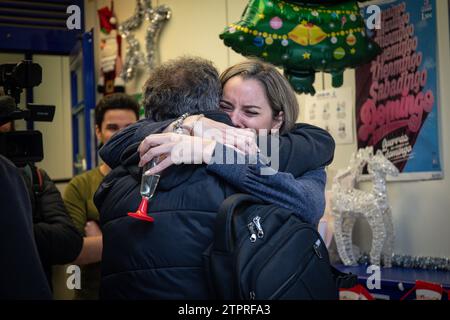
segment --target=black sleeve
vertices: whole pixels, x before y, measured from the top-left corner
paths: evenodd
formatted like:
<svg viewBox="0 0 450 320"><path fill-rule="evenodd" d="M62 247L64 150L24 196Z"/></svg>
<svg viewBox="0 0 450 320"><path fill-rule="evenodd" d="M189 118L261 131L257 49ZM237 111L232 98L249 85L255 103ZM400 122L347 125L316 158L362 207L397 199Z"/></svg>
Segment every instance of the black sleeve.
<svg viewBox="0 0 450 320"><path fill-rule="evenodd" d="M149 134L156 133L160 133L174 120L170 120L162 122L154 122L144 119L114 134L111 138L99 151L100 158L111 168L113 169L121 164L122 156L129 147L138 142L140 142Z"/></svg>
<svg viewBox="0 0 450 320"><path fill-rule="evenodd" d="M39 258L33 235L31 205L25 184L18 169L14 167L11 163L0 155L0 184L1 188L0 197L0 224L1 228L0 237L0 259L1 263L0 276L0 300L7 299L51 299L51 292Z"/></svg>
<svg viewBox="0 0 450 320"><path fill-rule="evenodd" d="M109 141L99 150L100 157L109 167L113 169L120 165L124 161L133 153L136 151L136 146L146 137L151 134L155 134L163 132L176 118L172 119L168 119L164 121L157 122L147 119L143 119L134 124L129 126L113 135ZM232 125L231 121L228 115L220 111L204 111L203 113L205 117L231 125ZM198 114L201 112L194 113L193 113L193 115Z"/></svg>
<svg viewBox="0 0 450 320"><path fill-rule="evenodd" d="M80 253L83 243L83 239L75 227L66 209L60 193L47 174L42 170L40 170L43 175L43 183L42 194L36 199L37 205L36 210L39 210L40 220L35 222L34 227L36 242L41 259L44 265L64 264L74 261Z"/></svg>
<svg viewBox="0 0 450 320"><path fill-rule="evenodd" d="M334 140L328 132L318 127L311 125L298 123L289 133L281 135L279 140L280 150L279 160L280 164L279 171L292 173L295 177L299 177L308 171L329 165L332 161L334 156L335 144Z"/></svg>
<svg viewBox="0 0 450 320"><path fill-rule="evenodd" d="M312 125L299 123L288 133L281 135L279 141L279 160L280 162L279 171L292 173L294 177L298 177L310 170L316 169L328 165L332 162L334 155L335 144L334 140L328 132L318 127ZM111 168L115 168L128 157L134 153L136 149L136 144L139 144L147 135L162 132L174 119L161 122L152 122L148 120L143 120L115 134L100 151L100 156ZM204 112L205 116L213 120L232 125L228 116L222 112Z"/></svg>

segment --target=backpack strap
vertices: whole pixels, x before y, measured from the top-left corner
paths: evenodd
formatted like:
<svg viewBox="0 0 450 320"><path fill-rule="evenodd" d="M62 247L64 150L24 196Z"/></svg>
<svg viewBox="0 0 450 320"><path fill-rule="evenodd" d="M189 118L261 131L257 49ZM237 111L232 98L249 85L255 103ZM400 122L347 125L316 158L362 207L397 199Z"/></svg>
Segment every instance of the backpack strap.
<svg viewBox="0 0 450 320"><path fill-rule="evenodd" d="M336 286L339 288L351 288L355 287L358 283L358 279L357 275L350 273L344 273L335 268L335 267L331 266L331 270L336 282Z"/></svg>
<svg viewBox="0 0 450 320"><path fill-rule="evenodd" d="M43 190L43 176L41 172L38 167L33 164L30 164L30 168L32 173L32 186L34 197L35 209L35 213L33 214L37 217L40 217L36 219L41 219L41 207L40 204L41 204L40 200L42 196Z"/></svg>
<svg viewBox="0 0 450 320"><path fill-rule="evenodd" d="M39 169L38 167L31 163L28 163L23 169L23 171L28 178L31 183L31 188L34 196L40 196L40 195L43 191L43 177L42 173Z"/></svg>
<svg viewBox="0 0 450 320"><path fill-rule="evenodd" d="M30 184L27 183L27 187L32 203L33 215L33 219L37 219L39 222L39 216L40 208L39 206L40 202L39 200L42 194L43 190L43 177L42 173L33 163L28 163L23 167L22 171L28 179Z"/></svg>
<svg viewBox="0 0 450 320"><path fill-rule="evenodd" d="M230 253L233 249L232 224L234 215L238 215L242 210L244 205L256 204L260 204L265 203L261 200L253 196L247 194L237 193L239 194L234 194L224 200L218 211L218 215L216 219L215 229L214 250Z"/></svg>
<svg viewBox="0 0 450 320"><path fill-rule="evenodd" d="M40 195L42 193L43 189L43 177L41 172L38 167L37 167L34 165L30 165L31 170L32 174L32 178L33 190L36 195Z"/></svg>

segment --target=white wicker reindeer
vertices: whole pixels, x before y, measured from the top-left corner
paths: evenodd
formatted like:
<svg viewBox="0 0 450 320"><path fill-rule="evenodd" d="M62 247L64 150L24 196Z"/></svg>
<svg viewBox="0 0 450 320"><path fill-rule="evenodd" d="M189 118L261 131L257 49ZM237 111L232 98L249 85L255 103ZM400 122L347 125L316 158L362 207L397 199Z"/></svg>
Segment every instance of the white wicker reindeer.
<svg viewBox="0 0 450 320"><path fill-rule="evenodd" d="M386 187L386 175L398 175L398 170L390 161L385 158L381 151L378 151L376 155L373 155L373 148L370 147L365 149L360 149L357 154L352 156L349 167L344 171L339 172L335 178L333 183L332 212L335 218L335 237L339 255L345 265L356 265L357 263L352 246L352 232L355 221L359 216L363 216L367 219L372 231L372 246L370 254L371 264L380 265L382 251L384 256L385 267L390 267L393 247L393 228L391 211L388 205ZM355 188L358 178L365 164L367 164L369 173L372 175L373 187L371 192L363 191ZM343 178L350 176L351 180L350 186L343 183Z"/></svg>

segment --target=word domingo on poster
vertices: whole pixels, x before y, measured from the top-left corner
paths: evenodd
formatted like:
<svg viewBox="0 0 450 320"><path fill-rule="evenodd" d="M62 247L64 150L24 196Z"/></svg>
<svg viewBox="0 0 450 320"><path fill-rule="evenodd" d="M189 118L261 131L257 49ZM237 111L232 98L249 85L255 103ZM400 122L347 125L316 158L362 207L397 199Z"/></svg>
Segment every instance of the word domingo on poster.
<svg viewBox="0 0 450 320"><path fill-rule="evenodd" d="M427 70L418 70L422 64L423 56L422 52L417 52L418 40L414 33L414 25L409 24L410 20L409 14L405 12L406 6L404 2L385 11L382 15L382 27L377 32L375 40L383 48L383 52L371 65L372 83L370 88L369 97L360 110L360 117L362 124L358 131L359 140L366 141L371 137L371 144L377 143L390 132L406 127L412 132L418 132L422 124L424 114L432 111L435 100L432 90L422 91L427 83Z"/></svg>

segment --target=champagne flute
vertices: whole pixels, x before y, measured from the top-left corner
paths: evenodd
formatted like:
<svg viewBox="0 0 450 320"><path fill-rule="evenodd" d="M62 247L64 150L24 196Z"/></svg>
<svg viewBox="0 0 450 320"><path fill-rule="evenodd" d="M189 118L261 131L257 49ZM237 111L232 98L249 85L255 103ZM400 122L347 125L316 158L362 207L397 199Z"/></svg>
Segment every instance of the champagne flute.
<svg viewBox="0 0 450 320"><path fill-rule="evenodd" d="M154 221L153 217L149 216L147 212L148 202L153 196L159 182L160 176L159 174L149 175L144 174L150 169L157 165L159 161L159 158L155 158L150 161L144 166L141 179L140 192L142 199L138 209L135 213L129 211L128 216L138 219L150 222Z"/></svg>
<svg viewBox="0 0 450 320"><path fill-rule="evenodd" d="M153 196L157 186L160 178L160 174L149 175L145 175L145 171L146 172L157 165L159 159L155 158L150 161L143 167L143 171L141 180L140 193L142 197L147 197L145 198L151 199Z"/></svg>

